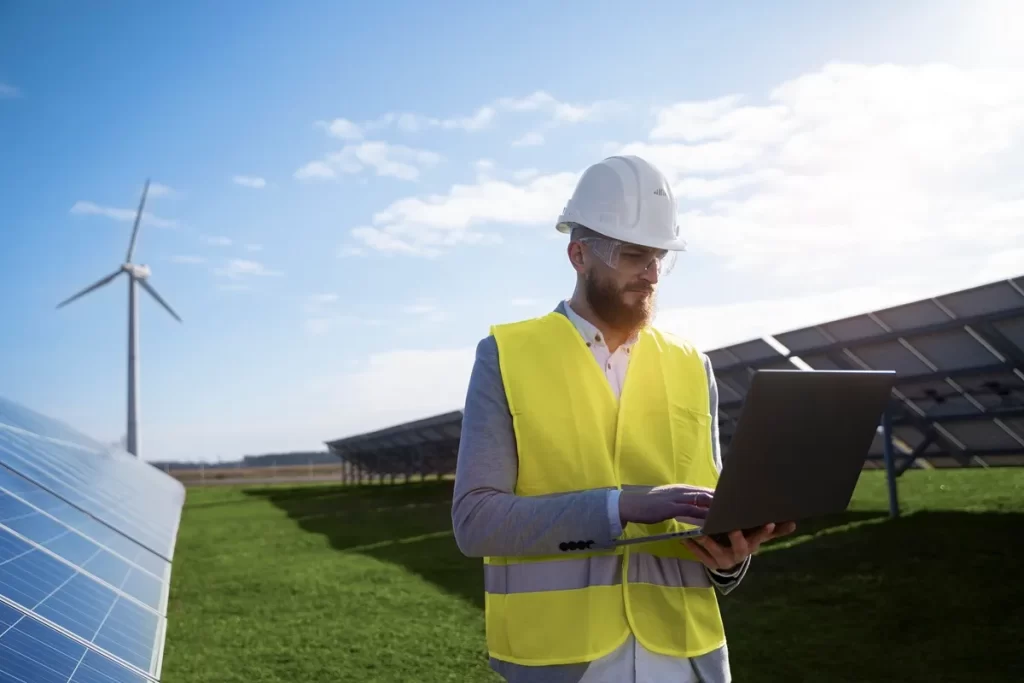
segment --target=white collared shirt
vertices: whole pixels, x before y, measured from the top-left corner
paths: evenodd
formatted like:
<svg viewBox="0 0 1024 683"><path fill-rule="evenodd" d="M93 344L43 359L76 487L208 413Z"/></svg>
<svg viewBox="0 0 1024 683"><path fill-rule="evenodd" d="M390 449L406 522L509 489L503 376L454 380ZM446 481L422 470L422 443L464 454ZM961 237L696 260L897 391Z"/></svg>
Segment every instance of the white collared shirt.
<svg viewBox="0 0 1024 683"><path fill-rule="evenodd" d="M604 372L617 398L620 397L629 363L631 352L639 338L636 332L612 353L601 332L591 323L583 318L571 308L567 300L564 305L567 317L574 325L583 337L598 363Z"/></svg>

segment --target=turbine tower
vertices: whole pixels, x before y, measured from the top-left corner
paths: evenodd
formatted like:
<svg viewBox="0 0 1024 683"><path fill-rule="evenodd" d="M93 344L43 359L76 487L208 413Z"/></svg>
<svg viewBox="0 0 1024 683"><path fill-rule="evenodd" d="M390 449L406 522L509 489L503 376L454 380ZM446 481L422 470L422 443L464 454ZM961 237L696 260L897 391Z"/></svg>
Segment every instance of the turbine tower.
<svg viewBox="0 0 1024 683"><path fill-rule="evenodd" d="M126 450L139 457L138 411L138 332L137 285L142 287L173 317L180 323L181 318L147 281L151 273L147 265L135 265L132 260L150 182L148 178L145 183L138 210L135 219L125 261L117 270L57 305L58 309L63 307L93 291L105 286L122 274L128 275L128 382Z"/></svg>

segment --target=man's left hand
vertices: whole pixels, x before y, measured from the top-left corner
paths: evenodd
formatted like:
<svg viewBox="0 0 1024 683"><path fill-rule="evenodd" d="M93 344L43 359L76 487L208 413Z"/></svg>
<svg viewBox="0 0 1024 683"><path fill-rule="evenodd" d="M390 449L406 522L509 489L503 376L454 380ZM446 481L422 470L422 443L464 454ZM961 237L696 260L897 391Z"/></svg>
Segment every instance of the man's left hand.
<svg viewBox="0 0 1024 683"><path fill-rule="evenodd" d="M795 522L777 524L767 524L747 537L740 529L729 533L730 545L724 547L708 536L700 536L682 541L697 559L710 569L724 571L733 569L755 553L764 542L790 534L795 530Z"/></svg>

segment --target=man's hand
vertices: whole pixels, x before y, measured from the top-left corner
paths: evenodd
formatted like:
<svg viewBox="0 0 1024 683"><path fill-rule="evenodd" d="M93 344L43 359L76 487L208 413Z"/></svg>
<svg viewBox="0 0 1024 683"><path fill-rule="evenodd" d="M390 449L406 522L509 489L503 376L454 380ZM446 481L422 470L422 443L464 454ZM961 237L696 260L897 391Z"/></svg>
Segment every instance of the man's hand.
<svg viewBox="0 0 1024 683"><path fill-rule="evenodd" d="M644 490L622 491L619 498L619 506L620 518L623 525L630 522L649 524L657 523L672 519L699 526L705 519L714 494L711 489L680 484L672 484Z"/></svg>
<svg viewBox="0 0 1024 683"><path fill-rule="evenodd" d="M793 532L796 526L793 521L777 525L768 524L760 528L748 537L740 530L729 532L730 545L725 547L706 535L682 540L697 559L710 569L723 570L733 569L746 560L747 557L754 554L764 542L787 535Z"/></svg>

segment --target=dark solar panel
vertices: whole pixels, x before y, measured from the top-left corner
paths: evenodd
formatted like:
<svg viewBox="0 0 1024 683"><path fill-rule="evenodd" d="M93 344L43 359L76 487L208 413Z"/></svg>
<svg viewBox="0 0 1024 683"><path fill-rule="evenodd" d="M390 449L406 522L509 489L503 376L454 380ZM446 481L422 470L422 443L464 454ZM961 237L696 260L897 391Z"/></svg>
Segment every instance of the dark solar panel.
<svg viewBox="0 0 1024 683"><path fill-rule="evenodd" d="M185 492L179 482L125 453L113 451L57 422L0 398L0 681L50 681L95 683L158 680L163 649L170 567Z"/></svg>
<svg viewBox="0 0 1024 683"><path fill-rule="evenodd" d="M893 370L901 377L894 393L893 432L898 452L919 449L918 454L937 466L955 464L1016 464L1024 452L1024 279L1004 281L779 334L773 337L787 353L766 353L767 342L747 342L709 352L720 388L720 423L723 445L727 443L740 412L751 374L758 369L781 367L795 357L813 369L860 369ZM872 457L882 457L882 440L879 435L871 449Z"/></svg>
<svg viewBox="0 0 1024 683"><path fill-rule="evenodd" d="M372 432L327 442L327 446L331 452L366 474L391 476L402 475L444 476L455 473L462 418L462 411L455 411L413 422L394 426Z"/></svg>

